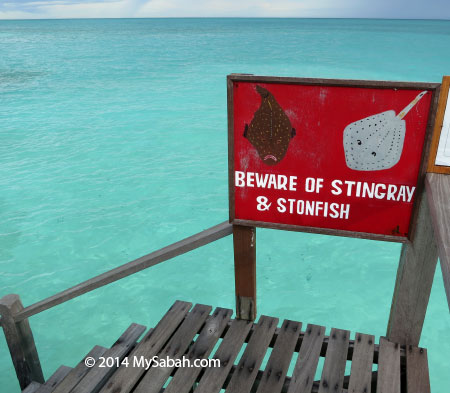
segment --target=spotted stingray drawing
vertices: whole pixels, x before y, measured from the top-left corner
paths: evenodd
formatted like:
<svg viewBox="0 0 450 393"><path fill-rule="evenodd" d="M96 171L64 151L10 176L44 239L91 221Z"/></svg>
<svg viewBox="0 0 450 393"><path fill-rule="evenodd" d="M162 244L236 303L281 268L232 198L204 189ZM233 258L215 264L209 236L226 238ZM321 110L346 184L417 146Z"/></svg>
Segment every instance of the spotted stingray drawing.
<svg viewBox="0 0 450 393"><path fill-rule="evenodd" d="M348 125L344 130L343 140L346 163L349 168L360 171L371 171L387 169L391 168L399 162L403 147L406 129L406 125L403 119L407 114L428 91L423 91L396 116L394 109L387 111L359 120Z"/></svg>
<svg viewBox="0 0 450 393"><path fill-rule="evenodd" d="M289 118L270 92L264 88L257 85L256 90L261 97L261 105L255 113L250 125L246 124L243 136L248 139L255 149L263 162L268 165L277 165L284 157L288 149L291 139L295 136L296 132L292 126Z"/></svg>

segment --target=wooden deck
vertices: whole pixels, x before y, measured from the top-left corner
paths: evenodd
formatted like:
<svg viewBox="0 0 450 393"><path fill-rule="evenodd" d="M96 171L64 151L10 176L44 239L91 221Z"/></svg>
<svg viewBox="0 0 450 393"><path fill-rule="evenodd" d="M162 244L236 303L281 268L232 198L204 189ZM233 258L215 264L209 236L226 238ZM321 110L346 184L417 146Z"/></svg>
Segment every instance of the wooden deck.
<svg viewBox="0 0 450 393"><path fill-rule="evenodd" d="M405 348L382 337L377 344L374 336L358 333L353 337L349 331L332 328L327 336L325 327L316 325L304 325L300 322L284 320L280 328L278 318L261 316L257 323L232 318L232 310L217 307L211 315L211 306L197 304L191 309L192 303L177 301L168 311L154 329L150 329L138 343L146 327L133 323L122 335L110 349L95 346L75 368L62 366L43 384L32 382L23 392L29 393L98 392L107 393L142 392L189 393L217 393L224 389L229 393L243 392L270 393L284 392L321 393L335 392L344 393L430 393L427 356L426 349L409 346ZM160 360L169 358L174 360L186 358L193 364L194 360L211 358L220 360L220 367L150 367L146 372L145 367L132 365L135 359L151 359L156 354ZM128 367L124 363L119 367L100 367L99 357L109 358L128 359ZM88 368L84 362L88 356L97 360L94 367Z"/></svg>

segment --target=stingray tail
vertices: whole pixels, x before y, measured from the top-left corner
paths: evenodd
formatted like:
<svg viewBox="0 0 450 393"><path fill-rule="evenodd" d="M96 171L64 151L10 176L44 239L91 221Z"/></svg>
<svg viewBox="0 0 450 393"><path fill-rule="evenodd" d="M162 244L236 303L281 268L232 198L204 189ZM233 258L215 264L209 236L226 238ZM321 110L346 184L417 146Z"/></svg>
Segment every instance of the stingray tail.
<svg viewBox="0 0 450 393"><path fill-rule="evenodd" d="M402 119L406 116L406 115L417 103L427 92L428 91L423 91L418 95L417 95L415 99L404 108L397 116L397 118Z"/></svg>

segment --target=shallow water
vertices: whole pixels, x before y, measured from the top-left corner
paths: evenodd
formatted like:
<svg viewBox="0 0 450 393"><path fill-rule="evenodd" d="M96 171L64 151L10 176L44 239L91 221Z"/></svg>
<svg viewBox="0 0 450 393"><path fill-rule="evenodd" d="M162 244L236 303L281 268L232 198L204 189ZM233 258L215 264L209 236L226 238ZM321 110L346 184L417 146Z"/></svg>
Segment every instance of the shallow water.
<svg viewBox="0 0 450 393"><path fill-rule="evenodd" d="M226 74L235 72L286 76L439 82L450 70L450 21L429 21L258 19L142 19L114 20L0 21L0 294L19 293L25 306L179 239L228 219L227 180ZM371 241L258 229L258 313L379 335L385 335L401 245ZM96 344L109 346L132 321L152 327L175 299L234 308L234 287L231 238L229 237L36 315L30 319L46 378L61 364L73 366ZM428 348L433 393L446 393L450 385L450 321L441 274L438 266L420 345ZM19 392L4 337L0 334L0 385L5 392Z"/></svg>

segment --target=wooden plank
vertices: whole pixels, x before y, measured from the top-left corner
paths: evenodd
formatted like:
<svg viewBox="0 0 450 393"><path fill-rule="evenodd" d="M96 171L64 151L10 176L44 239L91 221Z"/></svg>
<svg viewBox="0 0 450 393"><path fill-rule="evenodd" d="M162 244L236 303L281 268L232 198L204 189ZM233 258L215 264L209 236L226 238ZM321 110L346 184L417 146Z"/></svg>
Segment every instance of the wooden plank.
<svg viewBox="0 0 450 393"><path fill-rule="evenodd" d="M428 364L427 353L426 349L409 346L407 350L406 357L406 369L407 393L430 393L430 384Z"/></svg>
<svg viewBox="0 0 450 393"><path fill-rule="evenodd" d="M216 309L203 328L199 336L189 351L186 357L191 363L193 365L196 360L207 359L228 323L232 315L233 311L228 309L216 308ZM183 367L178 369L169 384L165 389L165 393L188 393L202 370L204 367Z"/></svg>
<svg viewBox="0 0 450 393"><path fill-rule="evenodd" d="M437 248L434 236L427 200L427 196L424 191L419 208L419 212L415 234L410 243L403 245L401 253L387 331L387 337L390 341L402 344L418 346L420 338L433 280L437 261Z"/></svg>
<svg viewBox="0 0 450 393"><path fill-rule="evenodd" d="M301 330L302 323L288 320L285 320L281 328L270 357L258 386L257 393L277 393L281 392L285 379Z"/></svg>
<svg viewBox="0 0 450 393"><path fill-rule="evenodd" d="M235 212L235 206L234 183L235 181L234 158L234 98L233 97L234 93L232 77L227 75L227 102L228 138L228 185L229 207L229 221L231 224L234 220Z"/></svg>
<svg viewBox="0 0 450 393"><path fill-rule="evenodd" d="M234 266L235 272L236 315L236 319L243 319L254 320L256 316L256 228L233 225Z"/></svg>
<svg viewBox="0 0 450 393"><path fill-rule="evenodd" d="M349 343L349 338L350 332L346 330L342 330L333 328L331 331L323 369L319 389L319 393L338 392L342 391Z"/></svg>
<svg viewBox="0 0 450 393"><path fill-rule="evenodd" d="M142 325L134 323L132 323L118 339L112 346L111 348L118 345L133 346L135 343L146 329L146 327Z"/></svg>
<svg viewBox="0 0 450 393"><path fill-rule="evenodd" d="M315 227L301 226L286 224L281 224L258 221L238 219L233 219L233 225L246 226L250 227L265 228L283 230L297 232L310 233L334 236L374 240L385 241L399 243L405 243L409 242L408 238L390 235L376 234L335 229L331 229Z"/></svg>
<svg viewBox="0 0 450 393"><path fill-rule="evenodd" d="M2 326L11 357L21 389L24 389L33 381L44 383L44 378L39 358L31 329L29 324L28 319L24 319L19 322L15 322L15 316L24 309L19 296L15 294L11 294L5 296L0 299L0 311Z"/></svg>
<svg viewBox="0 0 450 393"><path fill-rule="evenodd" d="M86 366L85 362L86 358L93 358L97 362L98 358L104 354L108 349L100 346L95 346L83 359L83 360L78 363L76 367L74 367L55 389L53 393L65 393L70 392L70 390L74 388L87 373L91 369Z"/></svg>
<svg viewBox="0 0 450 393"><path fill-rule="evenodd" d="M42 386L40 383L33 381L21 392L24 393L34 393Z"/></svg>
<svg viewBox="0 0 450 393"><path fill-rule="evenodd" d="M374 336L358 333L356 333L355 340L355 344L353 353L350 377L348 388L348 393L371 393L372 371L374 356Z"/></svg>
<svg viewBox="0 0 450 393"><path fill-rule="evenodd" d="M303 338L296 364L293 373L289 386L288 393L310 393L314 382L314 378L319 360L325 333L325 327L316 325L309 324Z"/></svg>
<svg viewBox="0 0 450 393"><path fill-rule="evenodd" d="M444 76L441 85L439 98L434 127L432 141L430 148L430 155L428 165L428 172L443 173L450 174L450 167L443 166L435 164L440 137L443 124L446 106L448 98L449 89L450 85L450 76Z"/></svg>
<svg viewBox="0 0 450 393"><path fill-rule="evenodd" d="M320 356L325 357L326 352L328 345L329 337L325 336L322 342L322 346ZM349 347L347 360L351 360L352 358L355 342L354 338L349 341ZM377 364L378 360L379 344L375 343L374 348L374 363ZM271 342L269 346L272 347L274 346L280 330L281 329L277 327ZM296 347L296 352L299 352L305 333L301 331L299 340ZM401 347L400 352L402 357L406 357L406 352L405 348ZM250 333L246 341L247 342L256 327L252 325ZM227 333L228 329L225 329L223 336ZM233 321L228 323L229 327Z"/></svg>
<svg viewBox="0 0 450 393"><path fill-rule="evenodd" d="M203 325L208 317L211 310L211 306L197 304L189 314L159 355L159 361L164 360L178 360L183 356L197 333ZM151 367L137 386L134 391L136 393L158 393L164 385L175 367L168 365L164 367Z"/></svg>
<svg viewBox="0 0 450 393"><path fill-rule="evenodd" d="M318 393L320 381L314 381L311 388L308 390L304 390L308 393ZM284 381L283 386L281 390L282 393L286 393L288 390L291 382L291 378L287 376ZM262 379L263 371L259 370L256 379L255 384L252 389L252 393L255 389L255 385ZM227 378L228 381L225 382L225 387L229 381L232 377L237 367L233 366L231 371ZM376 382L377 372L375 370L372 374L372 387ZM349 381L349 377L347 374L344 378L344 386L348 386ZM344 388L340 393L348 393L348 390Z"/></svg>
<svg viewBox="0 0 450 393"><path fill-rule="evenodd" d="M67 375L72 369L71 367L64 366L60 366L50 378L42 385L40 387L36 392L37 393L50 393L54 391L54 390L57 386Z"/></svg>
<svg viewBox="0 0 450 393"><path fill-rule="evenodd" d="M259 320L256 328L249 341L235 372L232 377L226 389L227 393L239 393L250 392L257 375L259 369L277 326L278 318L274 318L266 316L261 316Z"/></svg>
<svg viewBox="0 0 450 393"><path fill-rule="evenodd" d="M425 138L422 150L422 156L419 170L417 186L413 202L413 207L410 222L408 238L411 240L416 238L416 231L420 230L419 221L419 215L420 207L422 203L422 199L425 194L425 179L427 171L433 129L438 105L440 86L439 84L438 87L432 91L432 95L429 110Z"/></svg>
<svg viewBox="0 0 450 393"><path fill-rule="evenodd" d="M445 290L450 311L450 176L439 174L428 173L426 179L426 188L433 226L438 248L440 264L442 271ZM450 76L447 80L450 81Z"/></svg>
<svg viewBox="0 0 450 393"><path fill-rule="evenodd" d="M114 363L110 368L108 363L103 363L101 359L94 365L71 391L74 393L79 393L98 392L103 386L108 379L117 369L117 364L120 364L124 357L128 354L131 349L131 346L117 345L105 351L104 356L105 359L114 359Z"/></svg>
<svg viewBox="0 0 450 393"><path fill-rule="evenodd" d="M103 286L175 257L215 241L231 234L232 232L232 225L227 222L224 222L201 232L130 262L92 278L27 307L15 315L14 320L19 321L86 293Z"/></svg>
<svg viewBox="0 0 450 393"><path fill-rule="evenodd" d="M258 83L275 83L296 84L316 86L324 85L328 86L345 87L381 88L392 89L392 88L401 89L413 89L422 90L439 88L440 84L438 83L410 82L386 81L362 80L328 79L324 78L305 78L291 77L269 76L265 76L237 73L239 74L231 74L227 76L227 80L232 81L242 81Z"/></svg>
<svg viewBox="0 0 450 393"><path fill-rule="evenodd" d="M379 362L378 366L377 389L376 393L400 393L400 386L401 382L400 377L400 347L398 343L394 343L382 337L380 341Z"/></svg>
<svg viewBox="0 0 450 393"><path fill-rule="evenodd" d="M253 325L251 321L245 320L233 320L231 325L226 334L221 344L215 354L213 358L219 360L220 364L220 367L214 368L207 368L196 389L195 388L195 393L216 393L220 392L233 365L234 361L246 339Z"/></svg>
<svg viewBox="0 0 450 393"><path fill-rule="evenodd" d="M114 363L111 368L108 363L103 363L101 359L92 367L90 369L77 385L70 391L74 393L79 393L98 392L109 378L116 370L118 365L134 346L136 342L145 330L145 326L139 325L133 323L121 336L113 345L113 346L102 355L106 359L110 358L114 359Z"/></svg>
<svg viewBox="0 0 450 393"><path fill-rule="evenodd" d="M148 360L157 354L181 323L191 307L191 303L176 301L160 321L150 334L147 335L130 354L130 359L143 357ZM102 393L128 393L134 386L146 370L142 367L130 367L128 368L120 367L113 375L105 386L101 390Z"/></svg>

